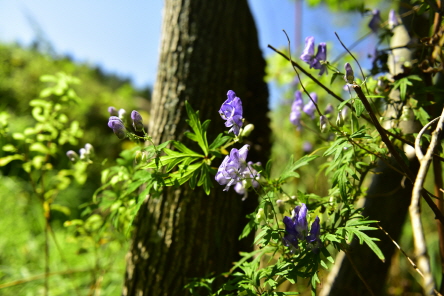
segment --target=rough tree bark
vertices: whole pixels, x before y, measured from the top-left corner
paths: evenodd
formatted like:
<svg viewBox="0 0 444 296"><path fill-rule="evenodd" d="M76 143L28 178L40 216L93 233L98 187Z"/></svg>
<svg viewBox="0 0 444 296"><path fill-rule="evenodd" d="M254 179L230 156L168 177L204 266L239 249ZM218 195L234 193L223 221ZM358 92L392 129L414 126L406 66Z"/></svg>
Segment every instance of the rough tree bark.
<svg viewBox="0 0 444 296"><path fill-rule="evenodd" d="M218 111L229 89L234 90L243 102L244 118L256 125L251 137L252 141L248 159L254 161L265 161L270 149L268 119L267 87L263 80L265 63L258 45L256 28L246 0L209 1L205 0L165 0L158 75L153 94L149 132L156 144L169 140L184 140L183 133L188 129L184 104L186 99L195 110L200 110L201 119L212 119L208 133L214 136L226 129ZM240 196L232 192L222 192L223 187L216 184L210 195L206 196L202 189L191 190L187 184L178 189L168 187L160 199L148 198L139 212L135 222L135 229L132 245L128 256L123 295L186 295L183 288L189 279L227 271L237 258L239 250L251 248L251 241L244 242L237 239L246 222L245 215L255 209L256 203L254 196L242 202Z"/></svg>

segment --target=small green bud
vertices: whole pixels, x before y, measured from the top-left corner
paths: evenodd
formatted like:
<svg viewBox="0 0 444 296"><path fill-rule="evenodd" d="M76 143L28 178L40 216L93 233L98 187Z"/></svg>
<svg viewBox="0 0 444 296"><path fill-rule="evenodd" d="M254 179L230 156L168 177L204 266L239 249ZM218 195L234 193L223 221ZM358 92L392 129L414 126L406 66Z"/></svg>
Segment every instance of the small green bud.
<svg viewBox="0 0 444 296"><path fill-rule="evenodd" d="M243 137L248 137L254 129L254 125L253 124L249 124L245 126L242 130L240 136Z"/></svg>

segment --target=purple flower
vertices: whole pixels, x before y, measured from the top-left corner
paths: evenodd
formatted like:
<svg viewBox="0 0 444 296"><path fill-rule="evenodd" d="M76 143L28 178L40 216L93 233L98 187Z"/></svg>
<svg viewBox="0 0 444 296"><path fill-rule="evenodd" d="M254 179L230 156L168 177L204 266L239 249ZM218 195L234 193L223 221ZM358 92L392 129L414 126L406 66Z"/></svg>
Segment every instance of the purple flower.
<svg viewBox="0 0 444 296"><path fill-rule="evenodd" d="M306 141L303 144L302 149L305 153L309 153L313 150L313 146L310 142Z"/></svg>
<svg viewBox="0 0 444 296"><path fill-rule="evenodd" d="M394 9L391 9L389 13L388 24L388 25L391 30L395 27L399 25L399 22Z"/></svg>
<svg viewBox="0 0 444 296"><path fill-rule="evenodd" d="M378 30L380 26L381 21L380 12L378 9L376 9L372 11L372 17L368 25L368 27L374 32L372 33L377 33Z"/></svg>
<svg viewBox="0 0 444 296"><path fill-rule="evenodd" d="M216 174L215 179L220 185L226 185L223 191L228 191L229 187L238 182L241 182L242 173L243 173L247 166L246 159L250 145L245 145L240 149L233 148L230 152L230 155L227 155L220 166Z"/></svg>
<svg viewBox="0 0 444 296"><path fill-rule="evenodd" d="M315 43L313 35L305 38L305 47L303 53L300 57L303 61L309 64L310 68L319 69L320 69L319 75L322 75L325 71L326 73L327 69L326 65L321 64L320 60L321 61L326 61L327 52L326 43L323 42L318 45L318 49L316 55L314 53L314 49Z"/></svg>
<svg viewBox="0 0 444 296"><path fill-rule="evenodd" d="M305 47L301 56L300 57L301 60L309 64L311 69L314 62L315 57L314 56L314 52L315 40L313 36L307 36L305 40Z"/></svg>
<svg viewBox="0 0 444 296"><path fill-rule="evenodd" d="M320 61L326 61L327 57L326 58L327 52L326 43L323 42L318 45L318 50L315 57L315 62L314 62L312 67L315 69L320 69L319 75L321 75L325 72L327 75L328 73L327 68L325 64L320 63Z"/></svg>
<svg viewBox="0 0 444 296"><path fill-rule="evenodd" d="M306 239L307 243L308 243L308 247L312 249L314 253L318 253L320 248L322 247L322 243L319 237L320 233L320 220L318 216L317 216L311 226L310 232Z"/></svg>
<svg viewBox="0 0 444 296"><path fill-rule="evenodd" d="M126 138L127 134L126 129L123 122L120 118L115 116L112 116L109 118L108 125L113 131L119 139L123 139Z"/></svg>
<svg viewBox="0 0 444 296"><path fill-rule="evenodd" d="M315 118L314 112L315 114L316 107L314 103L317 103L317 97L316 93L310 93L311 100L310 98L309 102L303 107L304 114L305 113L313 119Z"/></svg>
<svg viewBox="0 0 444 296"><path fill-rule="evenodd" d="M135 110L134 109L131 113L131 117L133 124L134 129L137 131L142 131L143 129L143 123L142 116Z"/></svg>
<svg viewBox="0 0 444 296"><path fill-rule="evenodd" d="M297 127L298 131L301 127L301 117L302 113L301 112L303 107L303 103L302 94L300 91L296 91L295 94L295 98L292 104L290 116L290 122Z"/></svg>
<svg viewBox="0 0 444 296"><path fill-rule="evenodd" d="M258 180L260 177L260 175L257 170L253 168L253 162L252 163L251 161L247 163L247 167L241 172L240 173L241 182L236 183L234 189L238 194L243 195L245 195L243 199L247 198L247 193L248 193L247 189L251 187L257 188L259 185ZM255 165L260 166L261 164L262 163L258 162L254 164Z"/></svg>
<svg viewBox="0 0 444 296"><path fill-rule="evenodd" d="M346 73L344 77L345 81L349 84L353 84L354 78L354 73L352 68L350 64L347 62L345 65L345 69Z"/></svg>
<svg viewBox="0 0 444 296"><path fill-rule="evenodd" d="M112 116L118 116L118 113L115 107L111 106L109 108L108 106L108 111L111 117Z"/></svg>
<svg viewBox="0 0 444 296"><path fill-rule="evenodd" d="M227 94L228 99L223 103L219 111L220 116L221 115L222 119L226 120L225 125L227 127L232 127L229 131L234 133L237 137L239 135L239 131L243 124L243 111L241 99L236 96L235 91L229 90Z"/></svg>
<svg viewBox="0 0 444 296"><path fill-rule="evenodd" d="M320 232L320 220L317 216L311 226L310 232L308 232L307 212L308 212L306 205L303 202L301 206L296 206L292 213L292 218L285 216L283 220L285 226L286 234L283 239L283 242L285 246L297 249L299 240L305 240L310 248L312 248L315 253L322 244L319 238Z"/></svg>

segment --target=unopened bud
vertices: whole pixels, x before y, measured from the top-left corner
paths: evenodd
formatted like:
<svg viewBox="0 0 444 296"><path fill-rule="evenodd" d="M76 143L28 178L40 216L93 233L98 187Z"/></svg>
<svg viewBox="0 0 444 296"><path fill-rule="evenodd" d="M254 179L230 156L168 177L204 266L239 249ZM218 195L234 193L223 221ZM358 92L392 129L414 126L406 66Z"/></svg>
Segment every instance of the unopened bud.
<svg viewBox="0 0 444 296"><path fill-rule="evenodd" d="M115 107L111 106L109 108L108 106L108 111L111 117L112 116L118 116L118 113Z"/></svg>
<svg viewBox="0 0 444 296"><path fill-rule="evenodd" d="M328 122L327 118L323 115L321 115L320 118L320 129L322 133L324 133L328 132Z"/></svg>
<svg viewBox="0 0 444 296"><path fill-rule="evenodd" d="M350 64L348 63L345 64L345 69L346 73L344 77L345 81L350 84L353 84L354 78L354 73L352 68Z"/></svg>
<svg viewBox="0 0 444 296"><path fill-rule="evenodd" d="M336 125L339 127L342 127L344 124L344 119L341 111L339 112L338 113L336 121Z"/></svg>
<svg viewBox="0 0 444 296"><path fill-rule="evenodd" d="M82 160L86 160L87 159L86 150L85 148L81 148L79 151L80 155L80 159Z"/></svg>
<svg viewBox="0 0 444 296"><path fill-rule="evenodd" d="M86 155L90 158L94 156L94 150L93 146L90 143L86 143L88 144L85 144Z"/></svg>
<svg viewBox="0 0 444 296"><path fill-rule="evenodd" d="M265 220L265 214L263 208L260 208L257 213L256 216L256 220L259 222L263 220Z"/></svg>
<svg viewBox="0 0 444 296"><path fill-rule="evenodd" d="M75 151L71 150L70 150L66 152L67 157L71 160L69 161L75 162L79 160L79 156L78 155Z"/></svg>
<svg viewBox="0 0 444 296"><path fill-rule="evenodd" d="M254 129L254 125L253 124L249 124L245 126L242 131L240 136L243 137L248 137Z"/></svg>
<svg viewBox="0 0 444 296"><path fill-rule="evenodd" d="M124 120L126 114L126 110L122 109L119 109L118 113L118 117L122 120Z"/></svg>
<svg viewBox="0 0 444 296"><path fill-rule="evenodd" d="M142 117L139 113L138 111L134 110L131 113L131 118L133 122L133 126L136 131L142 131L143 129L143 121Z"/></svg>

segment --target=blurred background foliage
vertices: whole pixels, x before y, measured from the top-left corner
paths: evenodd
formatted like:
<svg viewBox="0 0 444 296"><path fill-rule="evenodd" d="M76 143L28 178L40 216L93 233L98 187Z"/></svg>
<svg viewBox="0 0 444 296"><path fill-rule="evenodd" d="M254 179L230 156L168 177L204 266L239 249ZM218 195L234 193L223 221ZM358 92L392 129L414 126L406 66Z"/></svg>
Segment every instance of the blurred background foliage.
<svg viewBox="0 0 444 296"><path fill-rule="evenodd" d="M39 98L41 91L49 84L39 79L45 75L69 75L77 78L81 83L70 85L80 101L69 105L68 116L70 121L77 120L80 124L78 132L81 136L77 144L68 142L59 146L58 156L49 160L52 166L51 174L75 167L64 154L69 150L77 151L87 143L92 144L98 157L89 165L85 182L77 183L74 179L68 187L58 193L50 211L51 226L49 243L51 276L49 277L50 295L99 295L120 295L125 267L124 257L128 247L128 239L123 232L107 223L109 213L99 210L93 205L84 211L91 202L91 197L100 185L100 174L103 169L113 164L115 159L123 149L131 147L130 142L118 140L107 126L108 115L107 106L114 106L118 109L122 108L130 112L136 108L147 119L151 93L150 88L136 89L129 79L106 73L98 67L74 62L68 56L58 56L40 51L37 46L25 47L15 44L0 44L0 127L7 127L7 132L0 133L0 159L11 155L11 149L6 149L6 144L14 143L11 134L22 133L27 127L34 127L37 123L31 114L30 101ZM46 244L44 210L31 185L28 174L22 169L22 161L14 160L4 166L0 166L0 199L3 205L0 210L1 221L0 226L0 249L0 283L1 295L38 295L43 293L43 289L45 259L44 248Z"/></svg>

